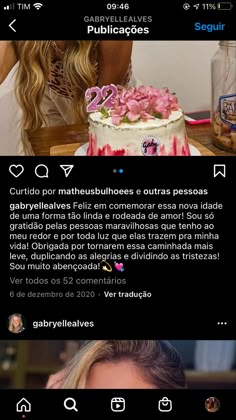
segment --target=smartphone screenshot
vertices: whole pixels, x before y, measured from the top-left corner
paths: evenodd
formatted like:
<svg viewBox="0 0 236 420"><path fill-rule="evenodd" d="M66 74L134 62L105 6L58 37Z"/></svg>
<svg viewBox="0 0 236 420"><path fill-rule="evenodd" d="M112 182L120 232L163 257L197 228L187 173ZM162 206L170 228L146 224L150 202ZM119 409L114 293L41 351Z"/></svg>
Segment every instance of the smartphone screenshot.
<svg viewBox="0 0 236 420"><path fill-rule="evenodd" d="M61 5L53 1L17 3L4 1L0 5L0 155L1 195L0 388L1 409L13 420L36 420L55 416L63 420L98 416L105 419L143 417L156 418L229 419L235 417L236 355L234 272L236 149L236 43L233 30L236 2L187 3L183 1L159 3L115 2L101 1L96 4L76 4L70 1Z"/></svg>

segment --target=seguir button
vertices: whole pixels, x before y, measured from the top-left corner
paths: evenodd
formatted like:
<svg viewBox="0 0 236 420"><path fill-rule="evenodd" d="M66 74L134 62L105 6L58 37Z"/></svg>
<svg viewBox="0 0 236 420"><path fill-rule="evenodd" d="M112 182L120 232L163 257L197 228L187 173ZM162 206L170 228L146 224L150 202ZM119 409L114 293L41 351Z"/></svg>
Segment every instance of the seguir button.
<svg viewBox="0 0 236 420"><path fill-rule="evenodd" d="M216 24L214 23L215 24L207 23L209 24L199 22L195 22L194 25L194 30L197 31L205 31L209 32L220 31L224 31L226 26L226 24L220 22Z"/></svg>

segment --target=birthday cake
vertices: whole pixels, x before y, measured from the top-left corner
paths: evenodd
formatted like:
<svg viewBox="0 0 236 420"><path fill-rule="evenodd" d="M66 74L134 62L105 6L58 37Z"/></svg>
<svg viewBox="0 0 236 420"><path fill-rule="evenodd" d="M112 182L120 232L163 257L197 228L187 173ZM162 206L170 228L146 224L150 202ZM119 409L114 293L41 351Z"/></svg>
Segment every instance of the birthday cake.
<svg viewBox="0 0 236 420"><path fill-rule="evenodd" d="M150 86L142 86L137 88L122 89L116 96L113 104L110 109L103 107L98 112L91 112L89 116L89 145L87 151L87 156L189 156L190 152L185 129L185 124L182 111L179 107L176 96L170 93L167 88L158 90Z"/></svg>

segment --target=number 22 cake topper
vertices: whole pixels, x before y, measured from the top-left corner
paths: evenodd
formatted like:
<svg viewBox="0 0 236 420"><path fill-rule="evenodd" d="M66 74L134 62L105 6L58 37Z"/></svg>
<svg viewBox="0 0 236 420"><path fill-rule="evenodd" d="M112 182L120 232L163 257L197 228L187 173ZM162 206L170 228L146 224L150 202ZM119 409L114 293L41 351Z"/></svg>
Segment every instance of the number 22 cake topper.
<svg viewBox="0 0 236 420"><path fill-rule="evenodd" d="M113 84L109 84L100 88L101 87L95 86L87 89L85 93L85 98L87 105L86 109L88 113L93 112L99 111L103 108L111 109L113 106L116 95L117 97L118 91L117 87Z"/></svg>

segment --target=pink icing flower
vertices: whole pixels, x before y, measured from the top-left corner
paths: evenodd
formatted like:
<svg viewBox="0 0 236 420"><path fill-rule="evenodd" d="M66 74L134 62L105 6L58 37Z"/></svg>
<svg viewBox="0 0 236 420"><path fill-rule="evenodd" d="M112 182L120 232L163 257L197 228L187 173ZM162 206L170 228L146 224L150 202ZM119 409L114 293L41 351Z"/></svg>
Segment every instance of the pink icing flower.
<svg viewBox="0 0 236 420"><path fill-rule="evenodd" d="M134 99L130 99L126 104L128 109L127 116L130 121L136 121L140 118L141 108L141 103Z"/></svg>
<svg viewBox="0 0 236 420"><path fill-rule="evenodd" d="M111 112L112 121L114 125L118 125L123 122L130 123L128 122L145 121L157 118L167 119L172 111L179 109L177 98L169 92L168 88L163 88L159 90L151 86L141 86L137 88L132 87L126 90L126 89L119 87L119 93L115 99L113 108Z"/></svg>
<svg viewBox="0 0 236 420"><path fill-rule="evenodd" d="M115 114L112 116L112 123L115 125L119 125L121 122L123 117L121 115Z"/></svg>

